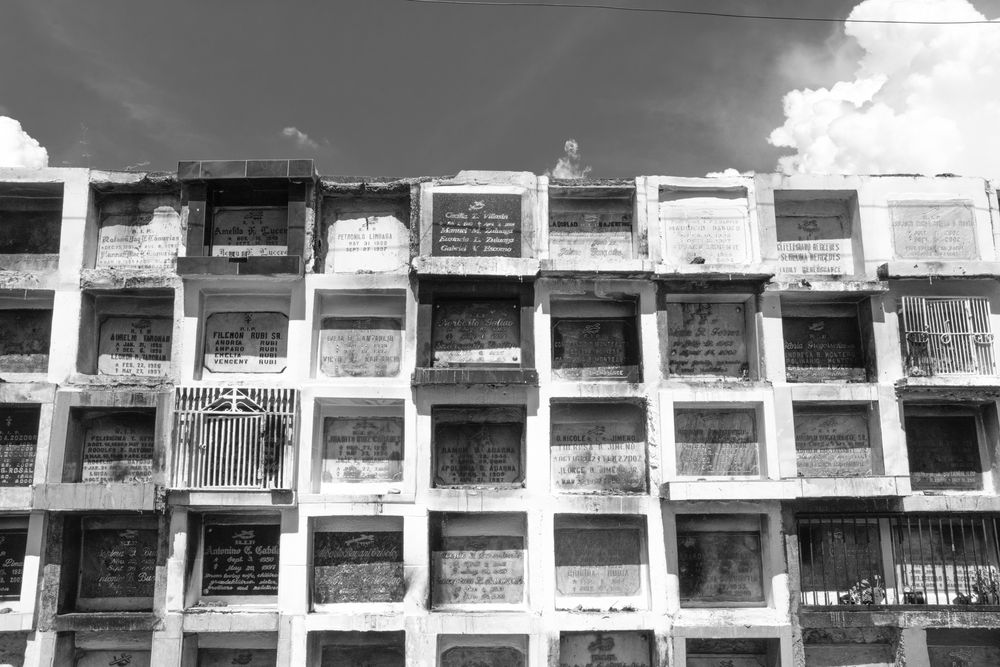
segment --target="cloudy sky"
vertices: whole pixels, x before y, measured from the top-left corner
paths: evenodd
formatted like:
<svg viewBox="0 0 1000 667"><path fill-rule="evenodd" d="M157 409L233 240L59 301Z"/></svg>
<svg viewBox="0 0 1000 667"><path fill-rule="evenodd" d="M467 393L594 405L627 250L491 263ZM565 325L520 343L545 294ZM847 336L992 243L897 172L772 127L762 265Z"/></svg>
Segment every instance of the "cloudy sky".
<svg viewBox="0 0 1000 667"><path fill-rule="evenodd" d="M577 141L580 165L592 167L591 176L651 174L699 175L724 169L878 173L905 172L1000 175L1000 24L943 26L774 21L557 8L432 5L398 0L247 1L7 0L0 8L0 164L144 169L174 169L179 159L313 157L322 174L443 175L463 169L544 170L553 168L569 138ZM604 4L791 16L950 21L1000 18L999 0L606 0Z"/></svg>

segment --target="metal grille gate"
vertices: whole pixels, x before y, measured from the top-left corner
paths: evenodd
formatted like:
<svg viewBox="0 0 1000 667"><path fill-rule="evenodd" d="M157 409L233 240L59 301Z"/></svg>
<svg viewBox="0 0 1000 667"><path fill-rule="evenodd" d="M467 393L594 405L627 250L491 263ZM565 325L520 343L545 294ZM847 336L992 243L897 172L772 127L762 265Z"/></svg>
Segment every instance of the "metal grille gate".
<svg viewBox="0 0 1000 667"><path fill-rule="evenodd" d="M991 375L995 373L994 339L991 332L988 299L975 297L902 297L902 306L907 374L916 376L946 374L968 374Z"/></svg>

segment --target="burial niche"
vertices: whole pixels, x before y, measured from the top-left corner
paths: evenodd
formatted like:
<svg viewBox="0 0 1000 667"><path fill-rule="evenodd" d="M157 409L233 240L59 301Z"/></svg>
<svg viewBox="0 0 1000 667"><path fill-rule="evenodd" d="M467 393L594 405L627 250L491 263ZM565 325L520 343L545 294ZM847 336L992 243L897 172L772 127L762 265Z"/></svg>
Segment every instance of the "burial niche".
<svg viewBox="0 0 1000 667"><path fill-rule="evenodd" d="M748 302L733 303L700 301L696 302L666 302L664 309L667 322L667 335L668 347L663 370L669 376L698 377L722 377L749 380L750 372L750 360L747 342L747 318Z"/></svg>
<svg viewBox="0 0 1000 667"><path fill-rule="evenodd" d="M873 452L869 437L869 412L864 405L832 406L819 406L808 404L796 404L794 408L795 447L798 473L799 477L858 477L873 475Z"/></svg>
<svg viewBox="0 0 1000 667"><path fill-rule="evenodd" d="M55 267L60 249L63 200L63 183L2 183L0 187L0 258L15 259L7 256L20 255L49 256L53 261L48 265L40 256L36 262L28 258L18 258L13 265L5 264L5 268L15 268L25 270L35 270Z"/></svg>
<svg viewBox="0 0 1000 667"><path fill-rule="evenodd" d="M594 598L610 597L640 600L643 596L647 566L644 525L641 518L621 516L556 515L554 533L555 557L555 586L557 595L563 598Z"/></svg>
<svg viewBox="0 0 1000 667"><path fill-rule="evenodd" d="M432 357L432 366L440 368L485 366L504 368L518 368L521 363L521 344L520 307L517 299L444 299L434 302L431 337Z"/></svg>
<svg viewBox="0 0 1000 667"><path fill-rule="evenodd" d="M443 667L526 667L527 635L438 635L438 666Z"/></svg>
<svg viewBox="0 0 1000 667"><path fill-rule="evenodd" d="M750 223L747 193L745 189L731 190L670 190L661 188L659 210L660 220L663 231L663 256L666 263L677 265L701 264L714 265L744 265L752 263L752 245L750 239Z"/></svg>
<svg viewBox="0 0 1000 667"><path fill-rule="evenodd" d="M525 544L526 524L524 514L492 513L433 513L431 525L432 573L431 598L434 607L471 604L509 605L523 603L525 594Z"/></svg>
<svg viewBox="0 0 1000 667"><path fill-rule="evenodd" d="M278 593L278 574L280 526L276 523L251 522L244 519L236 519L232 522L207 521L204 527L202 569L200 590L202 599L216 600L230 598L251 602L253 598L273 598Z"/></svg>
<svg viewBox="0 0 1000 667"><path fill-rule="evenodd" d="M955 407L941 406L937 409L928 407L904 406L906 439L910 470L911 487L915 490L979 490L983 488L983 465L979 443L979 425L975 412Z"/></svg>
<svg viewBox="0 0 1000 667"><path fill-rule="evenodd" d="M320 610L330 604L353 603L383 603L402 602L404 594L403 561L403 526L400 517L386 517L375 519L356 517L317 518L313 535L313 606Z"/></svg>
<svg viewBox="0 0 1000 667"><path fill-rule="evenodd" d="M25 487L33 484L40 421L41 409L40 405L26 405L0 404L0 487Z"/></svg>
<svg viewBox="0 0 1000 667"><path fill-rule="evenodd" d="M0 308L0 372L19 373L45 373L48 369L50 340L52 324L52 315L51 304L46 307L32 308Z"/></svg>
<svg viewBox="0 0 1000 667"><path fill-rule="evenodd" d="M728 408L718 407L679 407L674 409L674 432L677 461L677 474L681 476L710 477L759 476L759 445L757 419L757 409L732 406Z"/></svg>
<svg viewBox="0 0 1000 667"><path fill-rule="evenodd" d="M854 260L852 248L852 231L856 208L856 193L850 192L837 193L833 192L810 193L805 191L775 191L775 212L779 273L789 277L815 275L852 275L854 271Z"/></svg>
<svg viewBox="0 0 1000 667"><path fill-rule="evenodd" d="M889 215L892 231L894 252L896 259L913 260L961 260L978 259L979 255L976 237L975 205L972 201L959 199L949 200L910 200L889 200Z"/></svg>
<svg viewBox="0 0 1000 667"><path fill-rule="evenodd" d="M652 667L653 643L651 633L642 631L616 631L612 632L560 632L559 651L559 667L597 667L603 665L607 667Z"/></svg>
<svg viewBox="0 0 1000 667"><path fill-rule="evenodd" d="M604 403L554 403L551 407L551 426L550 465L552 489L560 493L599 493L618 494L645 493L647 489L647 476L646 419L644 406L624 402Z"/></svg>
<svg viewBox="0 0 1000 667"><path fill-rule="evenodd" d="M760 517L756 515L679 515L677 519L677 542L681 605L686 606L763 606L765 599L761 543Z"/></svg>
<svg viewBox="0 0 1000 667"><path fill-rule="evenodd" d="M315 645L320 653L318 667L405 667L405 632L337 632L309 633L316 635Z"/></svg>
<svg viewBox="0 0 1000 667"><path fill-rule="evenodd" d="M288 254L288 240L289 184L285 181L271 181L262 179L251 183L243 182L220 182L209 189L208 215L206 234L211 256L236 258L263 256L283 256Z"/></svg>
<svg viewBox="0 0 1000 667"><path fill-rule="evenodd" d="M288 315L278 312L218 312L208 315L205 320L205 342L204 365L207 370L214 373L282 373L287 365L288 347Z"/></svg>
<svg viewBox="0 0 1000 667"><path fill-rule="evenodd" d="M633 244L634 235L633 190L622 193L615 189L606 193L602 191L585 191L593 196L572 196L576 191L569 193L565 196L558 196L560 189L550 186L548 247L550 259L556 261L611 263L632 259L635 255Z"/></svg>
<svg viewBox="0 0 1000 667"><path fill-rule="evenodd" d="M502 488L521 487L524 483L524 456L525 408L521 406L440 406L432 409L434 487L439 488L480 486Z"/></svg>
<svg viewBox="0 0 1000 667"><path fill-rule="evenodd" d="M522 256L522 195L483 191L473 192L439 192L432 193L432 255L443 257L497 257L518 258Z"/></svg>
<svg viewBox="0 0 1000 667"><path fill-rule="evenodd" d="M610 300L570 299L553 299L551 307L552 363L553 378L564 380L615 380L631 382L641 382L641 375L636 298L622 295L620 299Z"/></svg>
<svg viewBox="0 0 1000 667"><path fill-rule="evenodd" d="M869 350L870 314L865 300L860 303L784 304L782 322L784 342L786 377L789 382L828 382L832 381L865 382L870 378L869 360L872 356Z"/></svg>
<svg viewBox="0 0 1000 667"><path fill-rule="evenodd" d="M76 606L77 611L132 611L151 610L153 605L159 538L157 520L152 517L83 517L80 523L79 570Z"/></svg>
<svg viewBox="0 0 1000 667"><path fill-rule="evenodd" d="M181 232L178 196L172 193L148 194L106 194L99 197L98 202L99 215L97 247L95 266L99 268L156 271L168 271L174 269Z"/></svg>
<svg viewBox="0 0 1000 667"><path fill-rule="evenodd" d="M405 270L409 263L410 254L409 221L409 205L405 199L368 199L354 198L344 199L328 197L323 199L322 236L321 256L318 265L324 273L378 273Z"/></svg>
<svg viewBox="0 0 1000 667"><path fill-rule="evenodd" d="M404 417L395 415L399 411L388 407L384 409L343 407L337 410L338 416L325 416L323 422L323 445L322 484L380 482L401 482L403 475L403 457Z"/></svg>
<svg viewBox="0 0 1000 667"><path fill-rule="evenodd" d="M689 638L684 640L686 651L686 667L772 667L779 664L779 641L770 639L711 639Z"/></svg>
<svg viewBox="0 0 1000 667"><path fill-rule="evenodd" d="M147 409L120 410L105 408L70 408L70 439L68 439L63 479L67 482L98 484L118 483L137 484L152 481L156 415L155 410Z"/></svg>

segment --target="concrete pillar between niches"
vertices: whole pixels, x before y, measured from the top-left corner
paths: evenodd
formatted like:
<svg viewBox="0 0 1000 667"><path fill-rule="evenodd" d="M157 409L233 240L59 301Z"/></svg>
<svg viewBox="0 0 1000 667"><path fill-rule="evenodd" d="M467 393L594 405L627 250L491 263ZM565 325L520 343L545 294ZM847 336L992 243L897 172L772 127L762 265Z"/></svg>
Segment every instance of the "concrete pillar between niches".
<svg viewBox="0 0 1000 667"><path fill-rule="evenodd" d="M902 630L900 640L902 657L904 658L906 667L931 667L928 654L926 635L926 631L921 628L907 628Z"/></svg>
<svg viewBox="0 0 1000 667"><path fill-rule="evenodd" d="M160 667L180 667L184 664L183 659L184 638L182 629L183 619L180 614L170 614L164 619L163 628L153 632L151 647L151 664Z"/></svg>
<svg viewBox="0 0 1000 667"><path fill-rule="evenodd" d="M55 662L57 643L57 633L37 631L28 635L23 664L27 667L57 667Z"/></svg>

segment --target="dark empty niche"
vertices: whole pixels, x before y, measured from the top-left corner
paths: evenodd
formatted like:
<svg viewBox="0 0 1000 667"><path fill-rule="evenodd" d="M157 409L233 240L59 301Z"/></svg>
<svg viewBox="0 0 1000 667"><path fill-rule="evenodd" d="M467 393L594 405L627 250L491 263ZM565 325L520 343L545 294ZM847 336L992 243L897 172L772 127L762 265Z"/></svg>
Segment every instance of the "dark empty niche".
<svg viewBox="0 0 1000 667"><path fill-rule="evenodd" d="M57 267L60 246L63 200L63 184L4 183L0 185L0 269L25 270L35 270ZM14 258L10 255L27 255L35 257Z"/></svg>

